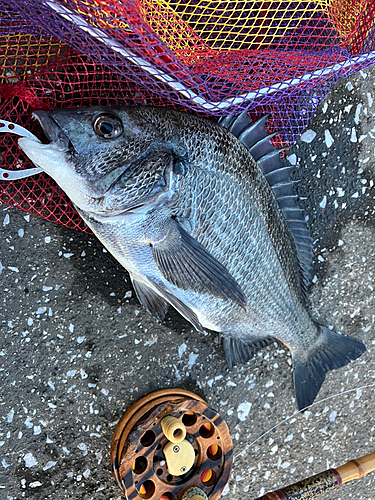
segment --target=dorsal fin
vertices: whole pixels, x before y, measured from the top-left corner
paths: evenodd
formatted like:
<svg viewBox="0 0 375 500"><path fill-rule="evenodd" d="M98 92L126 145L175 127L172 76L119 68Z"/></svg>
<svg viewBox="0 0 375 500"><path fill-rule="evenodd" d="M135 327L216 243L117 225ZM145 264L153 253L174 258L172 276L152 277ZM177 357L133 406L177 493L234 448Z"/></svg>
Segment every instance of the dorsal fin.
<svg viewBox="0 0 375 500"><path fill-rule="evenodd" d="M302 210L298 207L292 181L290 179L291 166L286 166L280 159L280 150L276 149L270 141L277 133L268 134L265 128L268 114L254 122L250 120L246 111L237 116L228 116L219 120L219 124L227 129L241 141L248 149L261 168L278 202L280 208L286 220L295 244L301 269L301 282L304 292L311 282L312 272L312 240L304 218Z"/></svg>

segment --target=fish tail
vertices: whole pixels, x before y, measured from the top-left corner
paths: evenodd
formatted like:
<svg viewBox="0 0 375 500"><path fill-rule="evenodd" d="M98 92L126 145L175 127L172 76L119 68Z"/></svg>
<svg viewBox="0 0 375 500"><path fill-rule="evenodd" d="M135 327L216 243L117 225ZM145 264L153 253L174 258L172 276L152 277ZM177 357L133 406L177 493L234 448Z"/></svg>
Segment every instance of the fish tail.
<svg viewBox="0 0 375 500"><path fill-rule="evenodd" d="M325 379L325 374L329 371L343 367L351 361L356 359L364 353L366 349L365 345L361 342L353 338L330 331L328 328L318 325L320 334L318 346L309 358L303 362L299 361L297 354L292 352L293 362L293 373L295 393L298 407L300 411L305 409L313 402L321 387Z"/></svg>

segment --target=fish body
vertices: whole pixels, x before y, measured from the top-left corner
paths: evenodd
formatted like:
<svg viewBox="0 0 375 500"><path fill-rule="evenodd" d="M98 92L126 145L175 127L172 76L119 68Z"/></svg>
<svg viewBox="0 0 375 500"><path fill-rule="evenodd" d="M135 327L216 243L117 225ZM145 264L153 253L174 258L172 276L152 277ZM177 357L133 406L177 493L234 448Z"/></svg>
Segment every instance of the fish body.
<svg viewBox="0 0 375 500"><path fill-rule="evenodd" d="M344 365L364 352L363 344L353 339L336 334L317 324L310 316L306 303L306 288L310 273L311 241L294 200L288 175L260 126L254 126L244 114L221 125L198 117L162 108L140 107L122 109L96 107L35 113L51 143L44 146L24 138L19 140L20 146L33 162L51 175L72 200L81 216L104 245L129 272L139 300L155 317L162 320L170 304L199 330L208 329L222 333L228 364L247 361L255 350L274 337L288 347L292 353L297 404L301 410L313 401L324 379L326 371Z"/></svg>

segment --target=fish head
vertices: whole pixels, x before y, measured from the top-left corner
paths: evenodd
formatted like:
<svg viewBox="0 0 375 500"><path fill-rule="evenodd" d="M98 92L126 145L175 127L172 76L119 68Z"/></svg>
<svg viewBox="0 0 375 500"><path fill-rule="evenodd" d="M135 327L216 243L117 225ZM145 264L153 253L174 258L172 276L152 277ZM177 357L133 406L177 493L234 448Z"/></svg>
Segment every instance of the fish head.
<svg viewBox="0 0 375 500"><path fill-rule="evenodd" d="M139 116L134 108L110 108L98 107L55 110L34 112L32 116L38 120L49 142L45 145L24 137L19 139L19 146L33 163L41 168L54 179L79 209L86 212L107 216L125 212L133 208L149 204L162 193L168 190L168 172L170 168L170 153L161 146L160 132L155 125Z"/></svg>

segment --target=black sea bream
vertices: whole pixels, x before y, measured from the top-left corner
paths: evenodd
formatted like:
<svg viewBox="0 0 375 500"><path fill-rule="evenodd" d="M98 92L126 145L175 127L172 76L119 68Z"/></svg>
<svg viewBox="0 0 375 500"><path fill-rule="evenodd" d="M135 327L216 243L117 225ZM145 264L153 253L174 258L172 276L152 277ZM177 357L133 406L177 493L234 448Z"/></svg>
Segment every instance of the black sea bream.
<svg viewBox="0 0 375 500"><path fill-rule="evenodd" d="M343 366L363 353L365 348L361 342L332 332L313 321L306 307L305 293L311 276L311 240L300 211L297 207L287 168L283 166L265 131L263 119L253 125L246 114L226 118L219 124L194 116L166 109L149 107L117 108L92 107L34 113L51 143L43 145L23 137L18 143L26 155L52 177L72 200L81 216L103 244L128 271L140 302L154 317L163 320L169 303L199 330L208 329L221 333L228 363L246 362L255 351L275 337L290 349L293 360L294 382L298 408L302 409L313 401L323 382L327 371Z"/></svg>

